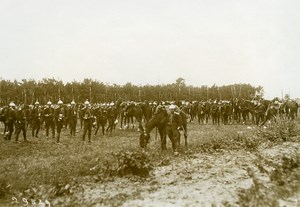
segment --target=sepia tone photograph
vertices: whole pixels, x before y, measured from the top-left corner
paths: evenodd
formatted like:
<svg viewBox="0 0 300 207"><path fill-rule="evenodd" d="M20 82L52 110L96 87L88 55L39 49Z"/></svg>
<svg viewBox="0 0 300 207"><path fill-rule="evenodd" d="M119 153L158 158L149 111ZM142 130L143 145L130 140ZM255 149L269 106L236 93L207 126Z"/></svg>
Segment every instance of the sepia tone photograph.
<svg viewBox="0 0 300 207"><path fill-rule="evenodd" d="M191 0L187 1L173 0L86 0L0 0L0 206L7 207L161 207L300 207L300 120L298 116L300 100L300 0L255 0L249 1L227 0Z"/></svg>

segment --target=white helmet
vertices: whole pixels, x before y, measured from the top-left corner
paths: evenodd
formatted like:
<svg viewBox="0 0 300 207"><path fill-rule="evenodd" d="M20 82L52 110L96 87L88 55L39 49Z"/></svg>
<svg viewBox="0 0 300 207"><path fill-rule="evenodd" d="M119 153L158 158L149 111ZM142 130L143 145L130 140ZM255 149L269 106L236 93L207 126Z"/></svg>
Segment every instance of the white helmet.
<svg viewBox="0 0 300 207"><path fill-rule="evenodd" d="M84 105L90 105L89 101L87 99L84 103Z"/></svg>
<svg viewBox="0 0 300 207"><path fill-rule="evenodd" d="M114 103L112 102L111 101L110 106L114 106Z"/></svg>
<svg viewBox="0 0 300 207"><path fill-rule="evenodd" d="M39 105L39 102L37 101L36 100L35 105Z"/></svg>
<svg viewBox="0 0 300 207"><path fill-rule="evenodd" d="M73 99L71 103L73 105L75 105L75 101Z"/></svg>
<svg viewBox="0 0 300 207"><path fill-rule="evenodd" d="M176 109L176 105L172 104L169 106L170 111L171 110L172 110Z"/></svg>
<svg viewBox="0 0 300 207"><path fill-rule="evenodd" d="M14 102L12 102L8 105L11 107L15 107L16 106Z"/></svg>
<svg viewBox="0 0 300 207"><path fill-rule="evenodd" d="M47 105L52 105L52 102L49 100L47 103Z"/></svg>
<svg viewBox="0 0 300 207"><path fill-rule="evenodd" d="M58 102L58 105L62 105L63 103L62 99L61 101L60 99Z"/></svg>

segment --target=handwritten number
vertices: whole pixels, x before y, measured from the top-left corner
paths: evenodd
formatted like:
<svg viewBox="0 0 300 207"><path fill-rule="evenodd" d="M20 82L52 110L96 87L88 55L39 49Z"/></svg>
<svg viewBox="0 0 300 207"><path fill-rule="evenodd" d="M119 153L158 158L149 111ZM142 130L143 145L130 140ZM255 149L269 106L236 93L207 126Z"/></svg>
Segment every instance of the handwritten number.
<svg viewBox="0 0 300 207"><path fill-rule="evenodd" d="M22 200L24 204L22 205L27 206L28 204L28 200L26 198L22 198Z"/></svg>
<svg viewBox="0 0 300 207"><path fill-rule="evenodd" d="M12 197L12 202L13 204L18 203L19 203L16 197Z"/></svg>

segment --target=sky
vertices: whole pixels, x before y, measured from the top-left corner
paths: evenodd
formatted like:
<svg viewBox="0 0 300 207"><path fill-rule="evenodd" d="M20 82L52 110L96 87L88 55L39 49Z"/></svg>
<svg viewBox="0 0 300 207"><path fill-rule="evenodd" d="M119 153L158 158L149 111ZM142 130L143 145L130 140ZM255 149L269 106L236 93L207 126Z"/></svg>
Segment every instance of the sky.
<svg viewBox="0 0 300 207"><path fill-rule="evenodd" d="M81 81L85 78L89 78L110 84L118 84L122 85L128 82L138 85L152 85L173 83L180 77L184 78L187 85L199 86L206 85L211 86L215 84L219 86L241 83L245 83L263 87L266 98L280 97L284 94L289 94L293 98L300 97L300 0L294 0L186 0L63 0L0 0L0 79L11 80L54 78L64 82Z"/></svg>

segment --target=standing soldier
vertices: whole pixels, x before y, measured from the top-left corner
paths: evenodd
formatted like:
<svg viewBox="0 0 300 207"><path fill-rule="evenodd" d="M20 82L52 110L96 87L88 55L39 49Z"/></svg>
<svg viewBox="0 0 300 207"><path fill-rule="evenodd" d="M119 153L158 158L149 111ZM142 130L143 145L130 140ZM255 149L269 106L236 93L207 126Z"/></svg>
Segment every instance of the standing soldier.
<svg viewBox="0 0 300 207"><path fill-rule="evenodd" d="M49 130L51 127L52 137L54 140L55 136L55 130L54 113L54 109L53 109L51 101L49 100L47 103L47 104L44 110L44 117L46 132L46 137L48 140L49 136Z"/></svg>
<svg viewBox="0 0 300 207"><path fill-rule="evenodd" d="M107 126L106 132L108 132L109 131L111 135L112 133L112 131L115 127L115 122L117 119L117 111L115 106L114 108L114 103L112 103L114 102L110 103L108 110L107 108L107 112L108 128Z"/></svg>
<svg viewBox="0 0 300 207"><path fill-rule="evenodd" d="M179 130L182 125L182 122L180 114L180 109L175 105L171 104L169 107L169 121L167 127L167 133L169 137L172 137L172 147L174 151L175 154L178 154L178 150L177 152L180 142L180 134Z"/></svg>
<svg viewBox="0 0 300 207"><path fill-rule="evenodd" d="M41 110L39 106L39 102L37 101L36 103L35 101L35 105L33 109L32 108L31 116L32 126L31 124L32 128L32 137L34 137L34 135L37 139L38 138L38 134L40 129L41 121Z"/></svg>
<svg viewBox="0 0 300 207"><path fill-rule="evenodd" d="M21 131L23 132L23 137L25 142L29 142L28 141L26 138L26 110L24 106L23 104L23 106L19 106L18 110L16 110L16 120L15 124L16 128L15 141L17 143L19 143L18 138Z"/></svg>
<svg viewBox="0 0 300 207"><path fill-rule="evenodd" d="M70 131L70 135L75 137L76 136L76 132L77 118L77 110L75 101L74 100L71 102L71 106L68 112L68 116Z"/></svg>
<svg viewBox="0 0 300 207"><path fill-rule="evenodd" d="M16 118L15 111L15 105L12 101L9 105L9 109L7 111L6 118L7 130L4 137L7 140L11 140L11 138L14 128L14 123Z"/></svg>
<svg viewBox="0 0 300 207"><path fill-rule="evenodd" d="M81 110L83 118L83 126L84 128L82 138L84 142L85 140L86 133L88 133L88 142L91 142L91 133L92 129L93 119L91 111L91 106L89 102L88 103L88 99L86 102L85 100L84 106Z"/></svg>
<svg viewBox="0 0 300 207"><path fill-rule="evenodd" d="M56 108L54 114L55 112L55 123L57 131L57 140L56 140L58 144L60 141L60 137L61 131L63 127L65 116L65 111L63 105L63 103L60 99L58 102L58 108Z"/></svg>

